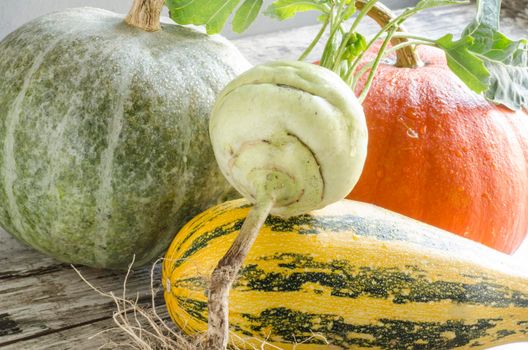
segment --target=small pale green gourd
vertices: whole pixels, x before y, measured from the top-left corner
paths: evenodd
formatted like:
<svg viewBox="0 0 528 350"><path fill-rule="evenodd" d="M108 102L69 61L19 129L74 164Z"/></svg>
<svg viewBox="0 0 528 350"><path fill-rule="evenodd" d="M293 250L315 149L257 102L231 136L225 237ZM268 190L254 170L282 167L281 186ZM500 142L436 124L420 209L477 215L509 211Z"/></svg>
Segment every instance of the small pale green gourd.
<svg viewBox="0 0 528 350"><path fill-rule="evenodd" d="M275 199L271 214L287 217L318 209L344 198L359 179L366 157L368 135L362 107L349 87L336 74L325 68L298 61L280 61L257 66L238 77L225 88L219 96L213 110L210 125L210 133L215 155L221 170L232 185L250 201L256 202L258 188L267 187L267 193L274 192Z"/></svg>

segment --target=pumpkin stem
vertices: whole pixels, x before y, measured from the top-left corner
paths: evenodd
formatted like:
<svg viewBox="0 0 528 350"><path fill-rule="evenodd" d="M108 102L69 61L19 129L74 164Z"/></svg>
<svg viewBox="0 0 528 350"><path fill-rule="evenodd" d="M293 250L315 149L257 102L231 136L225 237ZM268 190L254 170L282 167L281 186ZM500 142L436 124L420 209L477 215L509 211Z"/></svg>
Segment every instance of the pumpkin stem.
<svg viewBox="0 0 528 350"><path fill-rule="evenodd" d="M161 11L164 5L164 0L134 0L133 5L129 13L125 19L125 22L130 25L141 29L148 32L152 32L159 31L161 27L160 23Z"/></svg>
<svg viewBox="0 0 528 350"><path fill-rule="evenodd" d="M397 60L395 65L398 67L415 68L423 66L423 63L413 46L406 46L396 51ZM389 23L396 18L396 15L386 6L378 2L372 7L367 15L382 27L384 27ZM408 39L400 37L391 39L391 44L394 46L407 42ZM361 10L365 6L365 2L362 0L356 1L356 7ZM400 25L397 32L406 32L403 26Z"/></svg>
<svg viewBox="0 0 528 350"><path fill-rule="evenodd" d="M258 201L249 213L241 228L240 232L232 245L228 251L219 262L212 274L210 284L208 296L208 328L205 349L210 350L215 350L226 349L228 340L229 329L228 310L228 304L229 292L240 270L245 259L256 239L260 230L269 214L274 203L270 198L265 200Z"/></svg>

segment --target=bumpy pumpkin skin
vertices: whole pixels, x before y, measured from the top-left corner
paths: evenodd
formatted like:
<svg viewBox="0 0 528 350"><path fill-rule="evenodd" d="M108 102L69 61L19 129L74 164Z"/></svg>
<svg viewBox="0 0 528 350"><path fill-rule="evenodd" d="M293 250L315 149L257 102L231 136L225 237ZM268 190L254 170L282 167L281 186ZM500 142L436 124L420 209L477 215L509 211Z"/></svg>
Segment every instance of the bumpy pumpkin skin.
<svg viewBox="0 0 528 350"><path fill-rule="evenodd" d="M217 168L208 136L208 116L216 95L234 76L247 69L249 64L231 44L219 37L210 37L191 29L165 23L160 32L148 33L126 25L122 16L104 10L84 8L49 15L31 22L10 35L0 45L0 199L0 224L11 234L41 251L52 255L62 261L98 267L125 268L135 253L137 265L147 263L164 251L173 236L187 219L220 199L230 188Z"/></svg>
<svg viewBox="0 0 528 350"><path fill-rule="evenodd" d="M382 64L367 98L363 103L369 132L368 156L362 177L348 198L375 204L477 241L504 252L511 253L519 247L528 230L528 115L524 112L514 112L492 104L469 90L447 67L443 53L436 49L420 49L419 53L426 66L417 69L397 68L390 64Z"/></svg>

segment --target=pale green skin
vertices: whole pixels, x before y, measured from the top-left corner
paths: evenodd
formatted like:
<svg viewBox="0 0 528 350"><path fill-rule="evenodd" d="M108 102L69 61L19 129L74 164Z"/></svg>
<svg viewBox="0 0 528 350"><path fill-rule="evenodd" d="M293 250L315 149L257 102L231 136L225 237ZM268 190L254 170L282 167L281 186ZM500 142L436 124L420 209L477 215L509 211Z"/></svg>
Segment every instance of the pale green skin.
<svg viewBox="0 0 528 350"><path fill-rule="evenodd" d="M162 24L162 31L151 34L126 25L122 16L104 10L84 8L49 15L31 22L5 38L0 44L0 224L8 232L37 249L65 262L107 268L126 268L134 256L137 265L150 262L165 250L173 236L188 219L222 198L230 189L217 167L209 141L208 118L217 93L235 76L249 67L248 63L232 45L220 37L209 37L194 30L166 23Z"/></svg>
<svg viewBox="0 0 528 350"><path fill-rule="evenodd" d="M319 209L346 197L358 181L364 165L367 153L368 133L364 113L360 103L350 88L338 75L323 67L299 61L277 61L256 66L237 77L221 92L214 106L210 123L210 133L216 158L223 173L233 186L251 202L259 202L265 199L273 201L272 214L285 217L303 214L312 210Z"/></svg>

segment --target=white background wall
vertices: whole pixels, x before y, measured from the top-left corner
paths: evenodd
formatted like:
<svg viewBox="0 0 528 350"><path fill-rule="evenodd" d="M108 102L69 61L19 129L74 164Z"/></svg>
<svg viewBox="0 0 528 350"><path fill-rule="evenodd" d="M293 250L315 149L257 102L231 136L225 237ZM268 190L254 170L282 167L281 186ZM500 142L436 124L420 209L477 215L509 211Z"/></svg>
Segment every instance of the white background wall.
<svg viewBox="0 0 528 350"><path fill-rule="evenodd" d="M44 14L55 11L67 8L89 6L103 8L120 13L127 13L133 0L0 0L0 40L6 35L28 21ZM316 23L316 17L315 13L299 14L296 18L284 22L280 22L261 15L250 29L244 35L263 33L314 23ZM383 2L387 5L396 8L403 7L413 2L413 0L389 0ZM228 29L224 34L231 38L237 35L233 33ZM273 1L271 0L264 0L264 9Z"/></svg>

